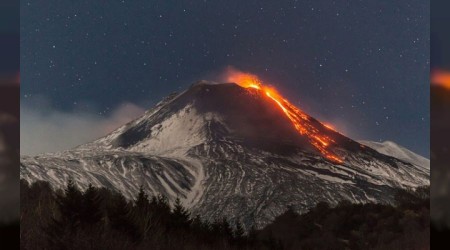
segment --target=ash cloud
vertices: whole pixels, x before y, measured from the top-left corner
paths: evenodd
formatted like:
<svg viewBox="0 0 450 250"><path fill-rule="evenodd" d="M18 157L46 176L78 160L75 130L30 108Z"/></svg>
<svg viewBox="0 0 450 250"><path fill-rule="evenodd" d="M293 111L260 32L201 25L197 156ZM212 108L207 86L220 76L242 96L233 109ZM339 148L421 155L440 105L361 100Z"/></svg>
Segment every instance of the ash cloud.
<svg viewBox="0 0 450 250"><path fill-rule="evenodd" d="M212 71L202 73L199 77L202 79L204 79L209 82L217 84L226 83L231 83L234 82L235 84L237 79L232 77L234 75L250 75L254 77L259 80L261 80L258 75L253 73L241 70L231 65L227 65L229 66L222 67L215 70L210 70ZM263 82L265 83L263 84L269 84L267 83ZM192 81L196 81L198 80L194 80Z"/></svg>
<svg viewBox="0 0 450 250"><path fill-rule="evenodd" d="M93 111L82 111L66 112L56 109L44 98L37 98L37 100L21 104L20 150L22 155L36 155L42 153L54 152L69 149L82 144L89 142L107 134L115 129L136 118L143 114L145 110L141 107L131 103L122 103L106 117L101 116Z"/></svg>

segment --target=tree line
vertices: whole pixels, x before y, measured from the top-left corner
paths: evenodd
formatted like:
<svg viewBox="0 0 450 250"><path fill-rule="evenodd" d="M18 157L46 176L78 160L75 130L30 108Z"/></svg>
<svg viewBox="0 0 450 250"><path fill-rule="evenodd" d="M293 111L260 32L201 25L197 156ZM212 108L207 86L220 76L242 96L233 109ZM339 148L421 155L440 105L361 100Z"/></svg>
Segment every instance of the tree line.
<svg viewBox="0 0 450 250"><path fill-rule="evenodd" d="M83 192L70 180L64 190L54 191L47 182L38 182L28 185L25 181L21 181L21 249L212 249L239 249L247 247L249 240L244 234L244 228L239 221L232 223L225 218L212 222L204 221L198 216L192 216L178 198L171 207L167 198L161 195L149 197L141 187L133 201L128 201L120 194L104 188L96 188L91 185Z"/></svg>
<svg viewBox="0 0 450 250"><path fill-rule="evenodd" d="M84 191L80 190L73 181L69 181L64 190L53 190L49 183L37 181L30 185L22 179L21 184L20 244L22 249L172 249L355 249L426 249L429 244L429 188L419 188L414 191L399 190L397 194L397 204L394 206L386 204L353 204L345 201L333 207L321 201L307 213L299 215L291 207L283 214L279 216L270 224L259 230L253 229L246 233L240 221L230 221L225 218L211 222L204 220L198 215L191 214L178 199L171 205L166 197L159 195L149 197L141 187L134 200L130 201L120 194L105 188L96 188L91 185Z"/></svg>

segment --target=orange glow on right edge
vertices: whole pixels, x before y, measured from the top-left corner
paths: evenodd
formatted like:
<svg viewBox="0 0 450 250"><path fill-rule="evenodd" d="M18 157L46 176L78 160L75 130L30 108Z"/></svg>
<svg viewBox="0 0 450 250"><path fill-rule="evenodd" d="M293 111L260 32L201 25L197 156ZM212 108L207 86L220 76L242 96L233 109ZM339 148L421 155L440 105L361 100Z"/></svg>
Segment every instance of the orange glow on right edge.
<svg viewBox="0 0 450 250"><path fill-rule="evenodd" d="M442 70L435 70L431 72L431 83L435 85L437 85L450 89L450 72Z"/></svg>

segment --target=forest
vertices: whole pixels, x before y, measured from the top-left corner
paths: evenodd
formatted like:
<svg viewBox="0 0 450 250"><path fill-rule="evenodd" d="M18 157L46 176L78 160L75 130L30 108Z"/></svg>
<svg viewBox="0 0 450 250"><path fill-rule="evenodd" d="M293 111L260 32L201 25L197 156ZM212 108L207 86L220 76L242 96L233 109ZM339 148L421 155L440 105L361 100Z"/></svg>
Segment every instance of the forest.
<svg viewBox="0 0 450 250"><path fill-rule="evenodd" d="M353 204L345 200L334 206L321 202L304 214L298 214L290 207L270 224L261 229L253 228L246 230L240 221L230 221L225 218L215 221L207 221L183 207L179 199L172 204L163 196L148 196L142 188L131 202L120 194L107 189L90 186L85 190L80 190L74 182L70 180L64 190L55 190L46 182L35 182L31 185L21 180L20 249L139 249L230 249L429 249L430 242L429 187L421 187L414 190L398 190L396 194L396 204Z"/></svg>

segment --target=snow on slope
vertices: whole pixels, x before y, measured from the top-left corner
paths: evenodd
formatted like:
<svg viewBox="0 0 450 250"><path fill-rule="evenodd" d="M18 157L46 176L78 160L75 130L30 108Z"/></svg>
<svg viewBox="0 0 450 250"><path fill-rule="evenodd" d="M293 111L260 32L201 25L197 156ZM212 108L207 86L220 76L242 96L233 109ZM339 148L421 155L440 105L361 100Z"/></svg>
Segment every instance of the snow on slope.
<svg viewBox="0 0 450 250"><path fill-rule="evenodd" d="M370 141L358 141L362 144L370 147L374 149L380 153L400 159L412 164L425 168L430 169L430 160L411 151L391 141L378 142Z"/></svg>
<svg viewBox="0 0 450 250"><path fill-rule="evenodd" d="M61 157L57 156L43 155L34 157L22 156L21 161L20 172L21 178L31 183L37 180L49 181L55 188L62 188L66 185L68 180L73 179L83 190L90 184L100 187L106 187L119 192L129 199L134 199L141 185L146 189L148 193L155 195L160 194L164 195L173 201L178 197L182 199L186 205L192 204L195 199L202 193L198 188L198 183L202 181L203 175L202 169L184 159L169 158L130 152L120 151L97 152L94 154L90 154L85 151L74 151Z"/></svg>
<svg viewBox="0 0 450 250"><path fill-rule="evenodd" d="M292 206L301 214L321 200L334 205L343 199L358 203L363 202L392 202L395 188L404 187L412 187L429 184L429 172L400 161L395 162L395 169L381 160L359 155L347 156L348 163L341 165L335 165L317 156L302 152L287 156L280 155L241 146L232 142L223 141L202 143L190 149L183 159L150 155L139 152L119 151L72 151L62 156L21 157L21 178L31 182L38 180L49 181L55 187L62 188L70 177L84 189L90 183L96 186L105 186L122 193L129 199L133 199L142 184L150 195L163 194L173 202L178 196L194 214L200 214L204 219L213 220L225 216L232 220L239 218L248 227L253 225L261 227L270 222L278 215L284 212L287 206Z"/></svg>

